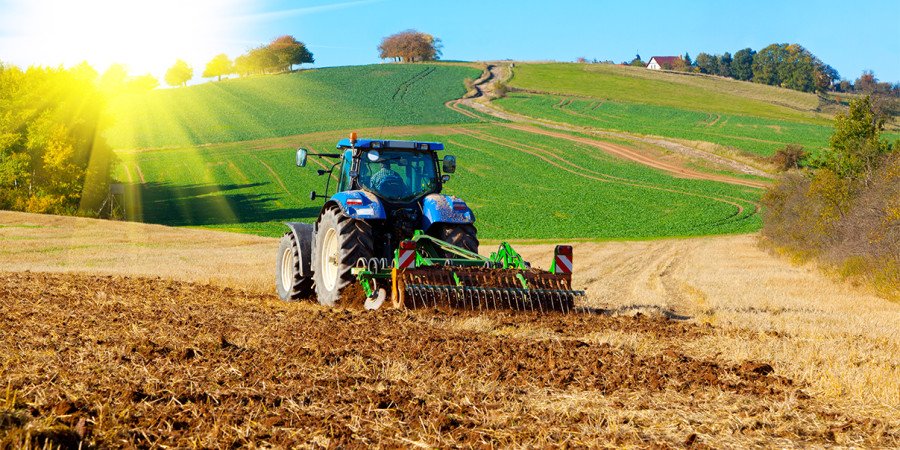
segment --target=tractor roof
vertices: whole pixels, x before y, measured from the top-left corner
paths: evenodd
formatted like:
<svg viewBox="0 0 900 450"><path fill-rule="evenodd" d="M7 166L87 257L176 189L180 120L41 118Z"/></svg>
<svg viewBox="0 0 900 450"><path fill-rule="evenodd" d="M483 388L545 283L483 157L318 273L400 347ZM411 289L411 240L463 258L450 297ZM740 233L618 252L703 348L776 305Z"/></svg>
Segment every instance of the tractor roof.
<svg viewBox="0 0 900 450"><path fill-rule="evenodd" d="M381 148L388 149L405 149L412 150L416 149L421 150L435 151L444 149L443 144L438 142L411 141L393 140L376 140L363 138L356 141L355 147L363 149L377 149ZM344 138L339 141L336 147L337 149L352 148L350 139Z"/></svg>

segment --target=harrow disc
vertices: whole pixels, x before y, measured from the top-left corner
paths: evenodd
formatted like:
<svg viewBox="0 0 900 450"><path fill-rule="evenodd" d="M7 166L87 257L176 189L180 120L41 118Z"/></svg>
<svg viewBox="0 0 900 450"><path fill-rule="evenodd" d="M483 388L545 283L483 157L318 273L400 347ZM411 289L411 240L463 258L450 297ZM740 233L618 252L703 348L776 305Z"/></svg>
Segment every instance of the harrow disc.
<svg viewBox="0 0 900 450"><path fill-rule="evenodd" d="M573 309L575 297L584 296L584 291L571 290L569 277L535 269L522 270L473 267L424 267L400 271L398 275L398 290L399 298L395 300L398 306L409 308L465 309L470 310L503 309L544 312L568 312Z"/></svg>

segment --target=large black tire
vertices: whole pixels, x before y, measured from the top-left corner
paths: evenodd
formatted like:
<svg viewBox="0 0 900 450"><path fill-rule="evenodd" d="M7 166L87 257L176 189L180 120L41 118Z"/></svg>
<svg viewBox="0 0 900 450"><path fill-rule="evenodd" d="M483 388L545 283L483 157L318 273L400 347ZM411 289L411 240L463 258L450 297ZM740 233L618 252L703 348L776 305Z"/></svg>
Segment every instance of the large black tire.
<svg viewBox="0 0 900 450"><path fill-rule="evenodd" d="M293 232L287 232L281 239L276 258L276 266L275 277L277 293L282 300L291 301L312 297L314 290L312 277L305 277L300 275L300 267L301 257L298 242ZM303 255L307 259L310 255Z"/></svg>
<svg viewBox="0 0 900 450"><path fill-rule="evenodd" d="M357 278L350 272L360 258L372 258L374 251L373 233L371 226L367 222L346 217L337 208L330 208L324 212L319 219L318 226L312 251L311 265L316 293L320 304L331 307L341 305L344 299L343 306L351 306L346 303L364 300L362 291L345 293L345 289L356 284ZM356 298L344 298L349 296L360 297Z"/></svg>
<svg viewBox="0 0 900 450"><path fill-rule="evenodd" d="M477 230L474 225L468 224L444 224L440 226L435 237L448 243L475 253L478 253L479 242L477 235ZM458 257L451 254L447 254L443 257L451 258Z"/></svg>

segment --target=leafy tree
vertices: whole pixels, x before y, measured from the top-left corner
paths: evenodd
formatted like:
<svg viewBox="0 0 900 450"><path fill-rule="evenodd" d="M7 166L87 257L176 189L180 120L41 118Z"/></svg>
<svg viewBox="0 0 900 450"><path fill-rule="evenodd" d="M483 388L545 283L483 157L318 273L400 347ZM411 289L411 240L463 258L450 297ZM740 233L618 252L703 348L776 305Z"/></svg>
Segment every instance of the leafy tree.
<svg viewBox="0 0 900 450"><path fill-rule="evenodd" d="M168 69L164 77L167 84L171 86L185 86L188 81L193 78L194 73L192 67L188 65L185 61L178 59L173 66Z"/></svg>
<svg viewBox="0 0 900 450"><path fill-rule="evenodd" d="M150 91L159 87L159 80L150 74L143 75L134 77L127 81L126 86L127 89L133 91Z"/></svg>
<svg viewBox="0 0 900 450"><path fill-rule="evenodd" d="M639 54L636 54L634 59L629 63L629 65L637 67L645 67L646 63L642 60Z"/></svg>
<svg viewBox="0 0 900 450"><path fill-rule="evenodd" d="M820 165L832 171L842 178L855 179L864 173L867 177L873 170L882 156L892 150L892 146L880 139L880 134L884 128L885 118L876 113L870 96L866 96L860 99L851 100L848 113L839 113L835 118L835 130L830 139L830 147L823 155Z"/></svg>
<svg viewBox="0 0 900 450"><path fill-rule="evenodd" d="M304 44L292 36L288 35L284 35L274 39L269 45L269 48L274 55L279 64L289 71L293 70L293 65L301 65L304 63L314 63L314 57Z"/></svg>
<svg viewBox="0 0 900 450"><path fill-rule="evenodd" d="M221 81L221 76L234 73L234 65L228 56L224 53L215 56L213 59L208 62L202 75L205 78L217 77L217 81Z"/></svg>
<svg viewBox="0 0 900 450"><path fill-rule="evenodd" d="M727 77L732 77L732 69L731 69L733 61L732 55L728 52L725 52L722 56L718 58L718 62L716 74L720 76Z"/></svg>
<svg viewBox="0 0 900 450"><path fill-rule="evenodd" d="M787 44L772 44L760 50L753 58L752 71L754 82L771 85L780 86L781 81L779 68L783 66L788 57Z"/></svg>
<svg viewBox="0 0 900 450"><path fill-rule="evenodd" d="M384 38L378 47L380 58L406 62L423 61L436 60L440 58L442 45L440 39L436 38L429 34L420 32L415 30L407 30Z"/></svg>
<svg viewBox="0 0 900 450"><path fill-rule="evenodd" d="M854 83L854 89L858 92L870 94L874 92L876 88L878 82L872 70L867 71L863 71L861 75Z"/></svg>
<svg viewBox="0 0 900 450"><path fill-rule="evenodd" d="M731 66L731 71L734 78L744 81L749 81L753 79L753 62L756 52L750 48L745 48L735 53Z"/></svg>
<svg viewBox="0 0 900 450"><path fill-rule="evenodd" d="M695 64L701 73L709 74L713 74L717 73L718 69L718 61L716 57L707 53L701 52L696 56Z"/></svg>
<svg viewBox="0 0 900 450"><path fill-rule="evenodd" d="M689 71L689 67L685 64L685 62L683 58L676 58L671 64L671 70L685 72Z"/></svg>
<svg viewBox="0 0 900 450"><path fill-rule="evenodd" d="M276 70L281 64L277 56L271 47L263 45L250 50L247 54L249 59L249 63L255 72L266 73Z"/></svg>
<svg viewBox="0 0 900 450"><path fill-rule="evenodd" d="M83 64L70 69L33 67L25 71L13 66L0 65L0 140L0 208L45 213L69 214L77 212L89 213L97 208L105 195L112 153L102 137L101 116L105 104L103 94L98 88L97 72Z"/></svg>
<svg viewBox="0 0 900 450"><path fill-rule="evenodd" d="M816 58L815 83L816 91L823 92L835 88L835 82L840 79L840 74L831 66L823 63Z"/></svg>
<svg viewBox="0 0 900 450"><path fill-rule="evenodd" d="M122 64L112 64L103 75L99 77L98 84L100 89L109 92L116 92L120 91L125 87L128 74L127 73L127 69Z"/></svg>
<svg viewBox="0 0 900 450"><path fill-rule="evenodd" d="M787 54L783 62L777 67L778 77L781 80L779 85L786 88L807 92L812 92L815 88L815 75L817 63L817 59L809 52L801 46L796 44L791 44L785 47Z"/></svg>

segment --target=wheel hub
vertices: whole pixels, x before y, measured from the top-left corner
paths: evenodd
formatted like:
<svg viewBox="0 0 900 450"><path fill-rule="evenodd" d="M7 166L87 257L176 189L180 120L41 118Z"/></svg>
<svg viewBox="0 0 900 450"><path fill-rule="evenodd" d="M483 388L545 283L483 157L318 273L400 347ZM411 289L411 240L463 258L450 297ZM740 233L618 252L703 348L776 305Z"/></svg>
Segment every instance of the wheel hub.
<svg viewBox="0 0 900 450"><path fill-rule="evenodd" d="M336 289L340 260L339 242L337 232L333 227L326 230L322 243L322 254L320 263L320 267L322 271L322 280L325 288L330 291Z"/></svg>

